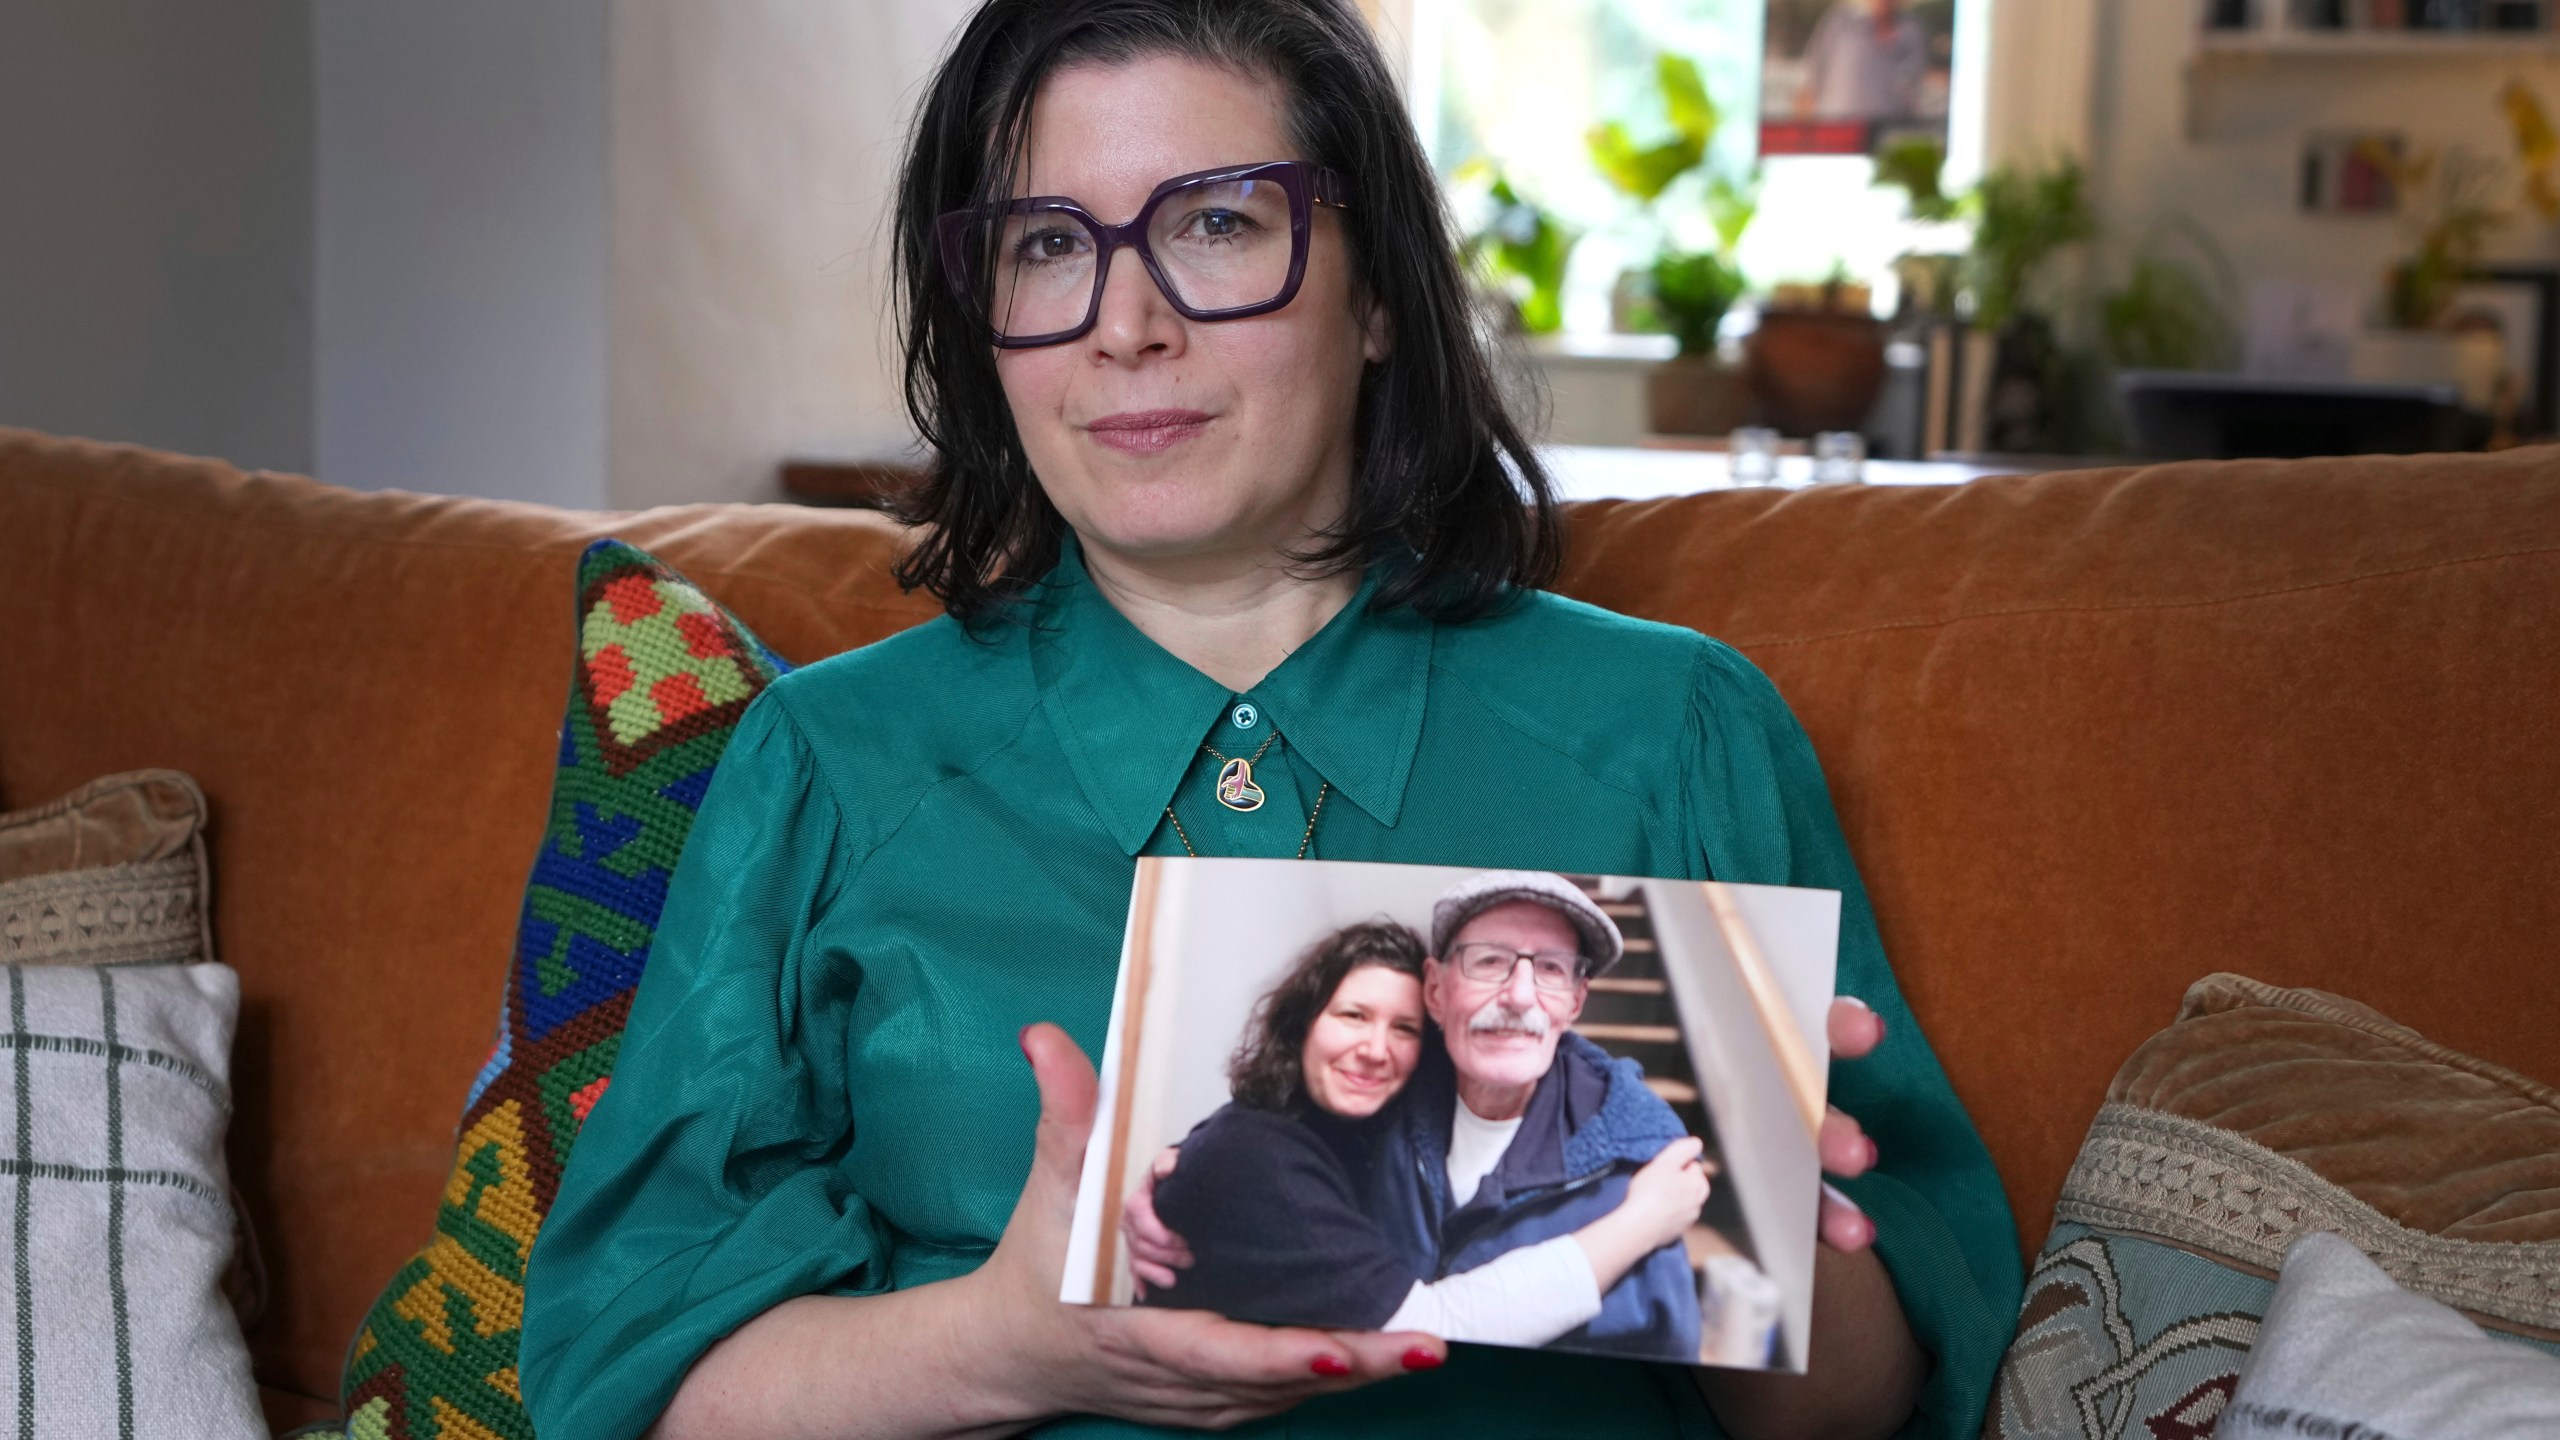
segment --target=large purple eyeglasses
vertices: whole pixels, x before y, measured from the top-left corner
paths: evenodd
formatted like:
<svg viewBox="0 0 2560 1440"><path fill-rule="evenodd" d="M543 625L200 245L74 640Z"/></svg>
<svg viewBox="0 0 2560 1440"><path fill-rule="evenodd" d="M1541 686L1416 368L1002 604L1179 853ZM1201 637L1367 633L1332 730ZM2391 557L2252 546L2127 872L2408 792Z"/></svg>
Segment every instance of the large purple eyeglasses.
<svg viewBox="0 0 2560 1440"><path fill-rule="evenodd" d="M1073 341L1094 327L1114 253L1124 244L1133 248L1171 306L1195 322L1237 319L1277 310L1292 301L1304 277L1314 205L1348 207L1350 182L1337 170L1286 160L1174 176L1157 187L1128 224L1108 225L1065 196L1040 196L949 212L936 225L946 284L1001 348L1026 348Z"/></svg>

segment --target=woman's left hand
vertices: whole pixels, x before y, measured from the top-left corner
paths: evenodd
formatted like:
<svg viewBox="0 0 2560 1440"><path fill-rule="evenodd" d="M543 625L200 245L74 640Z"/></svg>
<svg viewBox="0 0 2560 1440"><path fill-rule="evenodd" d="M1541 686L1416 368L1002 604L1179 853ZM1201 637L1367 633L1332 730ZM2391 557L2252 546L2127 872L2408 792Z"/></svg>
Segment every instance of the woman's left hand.
<svg viewBox="0 0 2560 1440"><path fill-rule="evenodd" d="M1845 1178L1862 1174L1877 1165L1878 1149L1856 1120L1835 1106L1828 1108L1817 1141L1823 1172ZM1833 1001L1826 1020L1832 1060L1857 1059L1873 1051L1884 1038L1885 1022L1860 1000L1842 995ZM1823 1242L1846 1253L1866 1249L1876 1237L1873 1222L1839 1190L1824 1184L1818 1230Z"/></svg>

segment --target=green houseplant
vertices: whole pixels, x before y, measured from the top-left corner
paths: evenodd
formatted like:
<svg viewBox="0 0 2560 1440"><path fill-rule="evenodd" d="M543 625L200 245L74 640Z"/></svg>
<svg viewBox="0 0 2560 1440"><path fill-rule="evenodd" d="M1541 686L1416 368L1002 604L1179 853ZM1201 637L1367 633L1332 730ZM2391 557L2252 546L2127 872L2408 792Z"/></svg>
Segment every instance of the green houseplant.
<svg viewBox="0 0 2560 1440"><path fill-rule="evenodd" d="M1580 236L1551 212L1523 197L1503 172L1488 163L1476 162L1460 170L1460 178L1487 182L1485 223L1464 241L1463 254L1490 290L1507 301L1522 333L1543 334L1555 332L1562 324L1561 294L1571 253Z"/></svg>
<svg viewBox="0 0 2560 1440"><path fill-rule="evenodd" d="M1931 281L1935 292L1951 277L1959 293L1923 296L1928 308L1945 314L1949 298L1975 330L1993 337L1983 442L1994 451L2065 453L2087 448L2096 433L2100 363L2092 352L2066 344L2058 320L2060 305L2045 292L2048 267L2061 252L2096 237L2099 227L2080 164L2067 156L2041 167L2004 166L1989 171L1971 191L1949 192L1942 187L1943 146L1926 140L1895 147L1879 157L1875 183L1904 189L1915 219L1970 221L1972 241L1960 257L1905 257L1902 273ZM2166 338L2145 332L2154 320L2164 329L2172 322L2154 312L2197 298L2159 262L2136 277L2139 289L2118 298L2116 325L2130 345Z"/></svg>
<svg viewBox="0 0 2560 1440"><path fill-rule="evenodd" d="M1675 337L1676 358L1657 367L1648 380L1652 429L1665 433L1726 433L1745 418L1749 397L1740 372L1717 357L1717 333L1727 312L1749 289L1734 253L1756 210L1756 186L1712 171L1708 158L1721 118L1694 60L1665 53L1655 60L1655 87L1669 133L1649 144L1637 142L1625 121L1611 120L1588 131L1585 141L1596 171L1638 211L1641 224L1652 232L1654 259L1635 274L1636 318ZM1709 243L1695 249L1682 243L1682 220L1706 220Z"/></svg>

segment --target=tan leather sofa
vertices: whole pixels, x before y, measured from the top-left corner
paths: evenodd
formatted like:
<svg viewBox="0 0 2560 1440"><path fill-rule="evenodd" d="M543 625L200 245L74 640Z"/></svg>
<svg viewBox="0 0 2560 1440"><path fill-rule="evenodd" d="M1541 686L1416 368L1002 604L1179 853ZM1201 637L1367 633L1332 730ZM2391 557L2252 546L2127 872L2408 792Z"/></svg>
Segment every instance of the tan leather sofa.
<svg viewBox="0 0 2560 1440"><path fill-rule="evenodd" d="M1730 639L1773 675L1816 741L1907 993L1998 1159L2030 1248L2115 1066L2173 1013L2187 983L2216 969L2346 993L2441 1041L2552 1081L2560 1075L2560 449L2487 456L2201 464L1983 481L1963 487L1742 491L1574 509L1568 593ZM572 647L571 567L585 542L611 533L653 549L708 588L795 662L870 641L932 613L885 576L899 533L869 513L712 505L616 516L411 494L360 494L175 456L0 430L0 807L34 805L108 771L167 765L195 775L210 798L217 952L245 981L232 1163L270 1265L274 1302L250 1340L276 1421L331 1415L340 1358L362 1311L431 1224L465 1087L488 1050L521 890L542 824Z"/></svg>

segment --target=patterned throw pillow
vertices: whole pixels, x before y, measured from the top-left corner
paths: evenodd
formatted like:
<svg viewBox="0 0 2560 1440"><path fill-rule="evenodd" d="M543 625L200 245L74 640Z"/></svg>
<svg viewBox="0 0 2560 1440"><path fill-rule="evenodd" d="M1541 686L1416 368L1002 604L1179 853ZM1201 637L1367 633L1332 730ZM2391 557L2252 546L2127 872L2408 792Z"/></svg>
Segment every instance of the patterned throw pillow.
<svg viewBox="0 0 2560 1440"><path fill-rule="evenodd" d="M2560 1352L2546 1337L2560 1330L2560 1208L2551 1203L2560 1161L2560 1092L2440 1045L2340 997L2215 974L2191 987L2177 1021L2139 1047L2120 1070L2067 1179L1990 1404L1985 1440L2211 1440L2277 1290L2273 1281L2289 1245L2316 1231L2341 1235L2407 1290L2459 1309L2506 1341Z"/></svg>
<svg viewBox="0 0 2560 1440"><path fill-rule="evenodd" d="M494 1052L471 1088L433 1238L396 1276L355 1336L342 1386L346 1434L356 1440L532 1440L516 1382L525 1264L581 1124L607 1086L632 995L643 970L671 875L717 762L747 704L788 666L721 607L667 566L634 547L607 539L586 551L578 572L579 651L547 829L526 894Z"/></svg>

